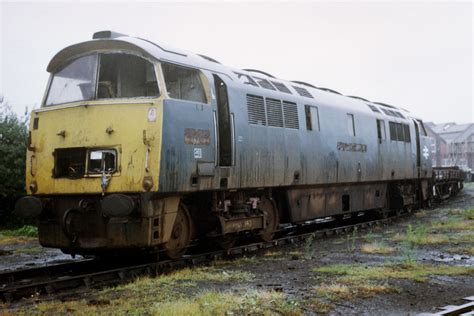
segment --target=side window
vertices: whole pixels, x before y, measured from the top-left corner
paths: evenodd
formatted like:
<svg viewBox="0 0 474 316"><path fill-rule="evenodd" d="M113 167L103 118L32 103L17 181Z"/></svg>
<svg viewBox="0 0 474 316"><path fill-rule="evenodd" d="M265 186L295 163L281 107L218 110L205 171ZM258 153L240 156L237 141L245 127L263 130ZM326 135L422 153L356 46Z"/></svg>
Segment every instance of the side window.
<svg viewBox="0 0 474 316"><path fill-rule="evenodd" d="M138 97L159 96L158 87L153 64L146 60L137 56L122 54L100 54L100 60L97 98L101 99L106 98L121 98Z"/></svg>
<svg viewBox="0 0 474 316"><path fill-rule="evenodd" d="M377 119L377 132L379 143L386 139L386 134L384 121L382 120Z"/></svg>
<svg viewBox="0 0 474 316"><path fill-rule="evenodd" d="M320 131L320 127L319 114L318 107L309 105L305 105L305 110L306 124L307 130L312 131L312 130L316 131Z"/></svg>
<svg viewBox="0 0 474 316"><path fill-rule="evenodd" d="M397 140L400 141L405 141L404 133L404 129L402 124L398 123L396 123L397 135Z"/></svg>
<svg viewBox="0 0 474 316"><path fill-rule="evenodd" d="M390 139L393 141L397 141L397 134L396 123L394 122L389 122L390 135Z"/></svg>
<svg viewBox="0 0 474 316"><path fill-rule="evenodd" d="M409 143L410 141L411 143L411 139L409 125L407 124L403 124L404 132L404 137L405 135L404 141Z"/></svg>
<svg viewBox="0 0 474 316"><path fill-rule="evenodd" d="M390 132L390 136L391 140L400 141L410 143L411 139L409 125L400 123L390 122L389 121Z"/></svg>
<svg viewBox="0 0 474 316"><path fill-rule="evenodd" d="M354 120L354 115L348 113L347 116L347 129L350 136L356 136Z"/></svg>
<svg viewBox="0 0 474 316"><path fill-rule="evenodd" d="M207 100L200 74L200 71L196 69L188 68L166 63L162 63L162 67L168 94L171 98L198 102L203 103L207 103Z"/></svg>

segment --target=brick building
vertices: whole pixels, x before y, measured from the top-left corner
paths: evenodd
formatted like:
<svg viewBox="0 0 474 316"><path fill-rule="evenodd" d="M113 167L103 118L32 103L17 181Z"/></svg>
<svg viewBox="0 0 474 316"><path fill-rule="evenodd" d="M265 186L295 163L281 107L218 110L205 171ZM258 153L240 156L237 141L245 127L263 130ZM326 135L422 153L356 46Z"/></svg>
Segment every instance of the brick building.
<svg viewBox="0 0 474 316"><path fill-rule="evenodd" d="M436 124L428 121L425 125L428 134L432 139L431 149L433 166L452 166L456 165L466 169L469 168L474 171L474 123L462 124L457 124L453 122L448 123Z"/></svg>

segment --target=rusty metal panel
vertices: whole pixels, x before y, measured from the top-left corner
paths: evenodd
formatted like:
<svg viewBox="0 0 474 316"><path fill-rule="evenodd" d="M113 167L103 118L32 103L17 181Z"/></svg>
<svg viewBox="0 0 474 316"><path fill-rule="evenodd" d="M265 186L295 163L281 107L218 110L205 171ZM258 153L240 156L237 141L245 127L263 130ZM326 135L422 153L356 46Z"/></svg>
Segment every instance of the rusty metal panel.
<svg viewBox="0 0 474 316"><path fill-rule="evenodd" d="M385 207L385 200L386 184L357 184L346 186L331 186L300 189L292 189L288 190L287 195L291 220L297 222L339 214L359 211L364 210L381 208ZM344 210L343 196L347 196L348 209Z"/></svg>
<svg viewBox="0 0 474 316"><path fill-rule="evenodd" d="M263 214L258 216L247 217L239 218L233 218L227 219L221 216L219 218L221 224L222 232L223 234L234 233L242 231L259 229L263 229L265 224Z"/></svg>

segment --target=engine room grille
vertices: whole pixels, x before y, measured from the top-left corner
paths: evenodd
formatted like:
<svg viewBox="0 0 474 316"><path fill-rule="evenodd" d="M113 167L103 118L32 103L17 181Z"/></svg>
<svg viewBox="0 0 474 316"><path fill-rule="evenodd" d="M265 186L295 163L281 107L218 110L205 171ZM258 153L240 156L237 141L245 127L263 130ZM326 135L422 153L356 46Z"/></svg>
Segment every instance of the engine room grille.
<svg viewBox="0 0 474 316"><path fill-rule="evenodd" d="M309 91L304 88L293 86L293 87L297 92L300 96L311 98L313 98L313 97L310 93Z"/></svg>
<svg viewBox="0 0 474 316"><path fill-rule="evenodd" d="M270 82L280 91L285 93L292 94L290 90L282 83L277 82L273 81Z"/></svg>
<svg viewBox="0 0 474 316"><path fill-rule="evenodd" d="M289 102L285 101L283 101L284 119L285 127L288 128L299 129L299 123L297 107L296 103Z"/></svg>
<svg viewBox="0 0 474 316"><path fill-rule="evenodd" d="M267 125L265 111L264 102L263 97L252 95L247 95L248 118L248 120L250 124L261 125Z"/></svg>
<svg viewBox="0 0 474 316"><path fill-rule="evenodd" d="M283 122L283 117L281 101L279 100L272 99L266 98L266 106L267 120L268 126L280 127L284 127Z"/></svg>

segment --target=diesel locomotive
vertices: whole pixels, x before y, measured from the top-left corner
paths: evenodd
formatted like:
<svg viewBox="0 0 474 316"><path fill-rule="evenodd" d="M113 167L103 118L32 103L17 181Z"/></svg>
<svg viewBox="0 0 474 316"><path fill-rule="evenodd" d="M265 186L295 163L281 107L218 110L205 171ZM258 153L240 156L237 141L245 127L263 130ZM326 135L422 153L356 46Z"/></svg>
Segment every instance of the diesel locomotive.
<svg viewBox="0 0 474 316"><path fill-rule="evenodd" d="M172 258L181 257L192 240L214 240L227 248L241 235L255 235L269 242L283 223L298 224L326 217L342 218L363 212L385 215L390 211L410 210L430 202L432 192L432 171L428 137L421 120L402 108L353 96L344 96L333 90L314 86L304 82L282 80L260 70L229 68L209 57L180 50L146 40L109 31L94 33L92 40L66 47L54 56L46 70L51 73L41 107L31 113L28 143L26 179L28 195L17 201L16 212L22 216L38 217L40 244L74 254L123 253L136 250L159 251Z"/></svg>

